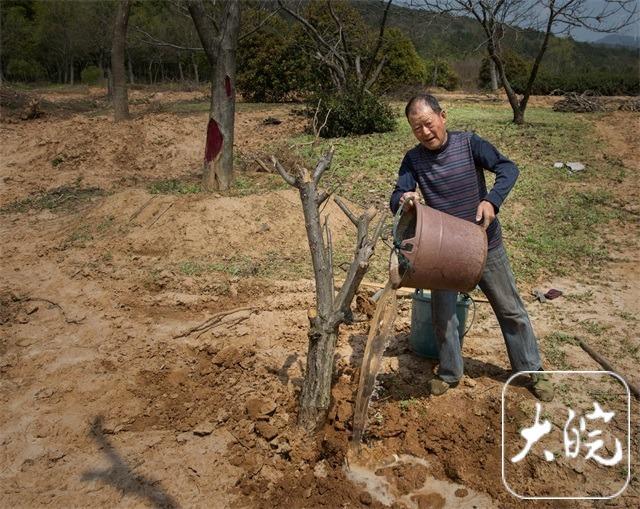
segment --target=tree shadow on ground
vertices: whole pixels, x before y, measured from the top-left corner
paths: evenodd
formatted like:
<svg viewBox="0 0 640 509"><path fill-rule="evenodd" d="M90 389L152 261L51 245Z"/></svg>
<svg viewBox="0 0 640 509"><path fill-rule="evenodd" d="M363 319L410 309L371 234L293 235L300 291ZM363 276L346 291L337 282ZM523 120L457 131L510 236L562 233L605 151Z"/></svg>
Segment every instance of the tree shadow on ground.
<svg viewBox="0 0 640 509"><path fill-rule="evenodd" d="M159 481L146 477L135 472L113 446L103 432L103 416L97 416L92 423L89 434L95 440L99 447L103 451L111 465L109 468L98 470L90 470L82 473L81 481L91 481L96 480L112 486L121 491L124 496L130 495L147 501L152 507L172 509L176 508L180 505L168 494L162 488Z"/></svg>

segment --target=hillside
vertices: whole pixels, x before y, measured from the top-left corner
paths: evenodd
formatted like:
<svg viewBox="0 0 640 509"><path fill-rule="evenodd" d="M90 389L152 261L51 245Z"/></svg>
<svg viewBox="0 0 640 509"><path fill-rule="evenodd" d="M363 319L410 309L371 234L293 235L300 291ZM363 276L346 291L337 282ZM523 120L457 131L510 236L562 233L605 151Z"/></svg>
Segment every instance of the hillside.
<svg viewBox="0 0 640 509"><path fill-rule="evenodd" d="M481 59L484 55L482 44L484 38L479 24L470 18L439 15L427 11L392 5L388 20L388 26L398 28L410 36L419 54L424 58L443 57L451 62ZM632 73L637 77L639 69L638 49L624 47L575 41L570 38L552 37L543 66L553 72L564 73L568 68L593 71L608 72L615 74ZM538 50L543 33L532 30L510 30L506 33L503 47L511 49L527 59L532 59ZM382 15L383 3L373 0L365 0L353 3L370 24L377 25Z"/></svg>

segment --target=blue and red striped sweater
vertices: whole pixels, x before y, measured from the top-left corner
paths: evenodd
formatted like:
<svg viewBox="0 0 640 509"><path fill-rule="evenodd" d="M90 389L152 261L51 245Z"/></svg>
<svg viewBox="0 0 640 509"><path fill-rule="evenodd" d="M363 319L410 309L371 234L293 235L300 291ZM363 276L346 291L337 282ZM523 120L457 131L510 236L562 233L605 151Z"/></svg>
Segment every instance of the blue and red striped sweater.
<svg viewBox="0 0 640 509"><path fill-rule="evenodd" d="M497 212L516 182L519 172L515 164L504 156L491 144L473 133L465 132L448 132L447 140L441 148L435 151L430 150L419 144L407 152L401 164L397 182L390 200L391 210L395 213L399 206L400 197L406 192L414 191L418 185L426 202L430 207L475 223L477 207L482 200L492 203ZM502 241L500 222L497 217L487 229L488 248L492 249L499 246ZM487 192L483 169L496 173L495 183L491 191Z"/></svg>

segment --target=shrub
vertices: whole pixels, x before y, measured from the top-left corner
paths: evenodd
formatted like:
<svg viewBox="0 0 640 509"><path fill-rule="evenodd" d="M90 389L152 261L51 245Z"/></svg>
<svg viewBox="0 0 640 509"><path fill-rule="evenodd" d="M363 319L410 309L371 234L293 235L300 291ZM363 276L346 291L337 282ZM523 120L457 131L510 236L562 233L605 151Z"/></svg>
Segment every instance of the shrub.
<svg viewBox="0 0 640 509"><path fill-rule="evenodd" d="M378 132L388 132L395 128L396 120L392 109L379 98L369 93L361 93L356 91L338 93L316 96L309 107L315 108L320 103L318 114L318 124L323 123L329 109L331 109L326 126L319 135L326 138L366 134Z"/></svg>
<svg viewBox="0 0 640 509"><path fill-rule="evenodd" d="M20 81L36 81L45 77L45 71L39 63L20 59L11 59L7 66L7 76L13 80Z"/></svg>
<svg viewBox="0 0 640 509"><path fill-rule="evenodd" d="M441 59L426 60L426 84L430 86L441 87L447 90L454 90L458 85L459 80L457 75L448 62Z"/></svg>
<svg viewBox="0 0 640 509"><path fill-rule="evenodd" d="M412 41L397 28L391 28L385 33L382 51L386 58L386 62L383 67L380 76L375 85L376 89L381 91L388 92L398 87L419 84L423 84L425 80L425 62L418 54Z"/></svg>
<svg viewBox="0 0 640 509"><path fill-rule="evenodd" d="M84 68L81 73L81 81L86 84L93 85L97 85L101 82L103 78L102 71L97 67L92 65Z"/></svg>

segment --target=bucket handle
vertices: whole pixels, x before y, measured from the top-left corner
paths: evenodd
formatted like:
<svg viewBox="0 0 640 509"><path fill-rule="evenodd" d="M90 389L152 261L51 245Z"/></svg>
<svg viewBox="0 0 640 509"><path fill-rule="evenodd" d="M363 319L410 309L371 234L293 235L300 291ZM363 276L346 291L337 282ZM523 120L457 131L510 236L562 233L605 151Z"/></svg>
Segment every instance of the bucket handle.
<svg viewBox="0 0 640 509"><path fill-rule="evenodd" d="M460 294L471 301L473 305L473 312L472 317L468 325L462 335L459 339L462 340L467 334L470 330L475 320L476 314L476 303L472 296L467 293L462 293ZM424 289L415 289L415 293L423 297Z"/></svg>

